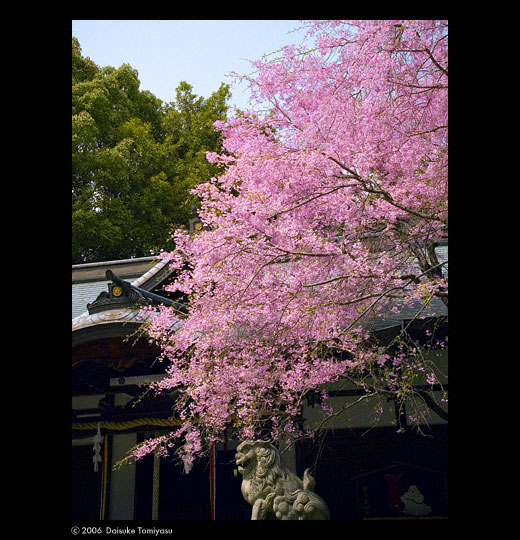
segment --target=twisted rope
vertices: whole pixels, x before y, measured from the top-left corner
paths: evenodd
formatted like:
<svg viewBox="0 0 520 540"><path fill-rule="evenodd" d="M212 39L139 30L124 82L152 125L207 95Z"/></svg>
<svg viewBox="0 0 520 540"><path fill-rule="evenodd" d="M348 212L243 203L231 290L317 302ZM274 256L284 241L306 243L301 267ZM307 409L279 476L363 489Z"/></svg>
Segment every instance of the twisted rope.
<svg viewBox="0 0 520 540"><path fill-rule="evenodd" d="M134 427L146 425L161 426L175 426L183 424L181 420L173 418L166 419L154 418L140 418L121 422L105 421L81 423L72 423L72 429L80 430L97 429L98 425L102 428L117 430L125 430Z"/></svg>

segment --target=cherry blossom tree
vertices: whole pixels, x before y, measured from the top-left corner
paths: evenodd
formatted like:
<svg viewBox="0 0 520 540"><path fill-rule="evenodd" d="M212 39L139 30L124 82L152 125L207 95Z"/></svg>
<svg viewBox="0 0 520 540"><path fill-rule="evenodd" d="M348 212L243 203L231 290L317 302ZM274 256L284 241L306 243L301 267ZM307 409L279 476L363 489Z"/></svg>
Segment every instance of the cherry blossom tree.
<svg viewBox="0 0 520 540"><path fill-rule="evenodd" d="M154 449L163 454L175 448L187 466L228 428L240 439L262 436L275 441L310 434L298 422L303 398L315 392L326 398L326 385L345 378L366 391L366 395L398 396L402 402L416 398L411 381L421 371L434 383L436 374L422 356L398 347L391 349L371 341L363 322L415 301L426 305L436 298L448 305L446 261L440 262L434 249L448 227L448 22L439 20L410 20L310 21L304 43L283 48L275 59L266 57L254 63L255 74L249 76L252 109L215 124L223 137L223 154L208 154L208 159L223 168L223 175L195 188L204 229L193 237L181 229L175 233L176 252L162 254L178 272L168 290L186 295L190 314L182 318L173 306L146 311L148 336L161 345L167 376L151 388L158 392L175 392L175 412L184 422L181 428L133 450L137 458ZM320 400L327 414L327 399Z"/></svg>

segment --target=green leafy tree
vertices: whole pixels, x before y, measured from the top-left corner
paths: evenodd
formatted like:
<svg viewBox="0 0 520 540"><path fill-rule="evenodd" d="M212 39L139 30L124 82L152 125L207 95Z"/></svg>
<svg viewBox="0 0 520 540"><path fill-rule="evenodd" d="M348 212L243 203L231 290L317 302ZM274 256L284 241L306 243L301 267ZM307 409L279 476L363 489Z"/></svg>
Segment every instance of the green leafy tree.
<svg viewBox="0 0 520 540"><path fill-rule="evenodd" d="M230 91L225 83L207 99L196 96L188 83L182 81L176 91L176 100L166 105L149 91L141 91L137 71L125 63L117 69L109 66L100 68L89 59L82 56L80 44L76 38L72 38L72 264L148 255L151 248L172 247L170 231L186 224L193 213L192 206L195 202L189 192L191 188L219 173L217 167L206 160L206 152L220 150L220 139L213 127L214 122L225 118Z"/></svg>

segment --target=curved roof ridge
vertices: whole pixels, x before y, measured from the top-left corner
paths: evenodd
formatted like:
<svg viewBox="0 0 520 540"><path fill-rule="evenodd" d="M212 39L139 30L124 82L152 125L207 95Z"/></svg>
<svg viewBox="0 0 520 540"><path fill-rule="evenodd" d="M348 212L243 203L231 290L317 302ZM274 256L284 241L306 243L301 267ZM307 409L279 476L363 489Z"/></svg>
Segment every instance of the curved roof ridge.
<svg viewBox="0 0 520 540"><path fill-rule="evenodd" d="M99 261L87 263L74 264L71 268L83 268L112 265L132 263L146 261L150 261L158 259L158 257L154 255L150 256L141 257L122 259L118 259L106 261Z"/></svg>
<svg viewBox="0 0 520 540"><path fill-rule="evenodd" d="M131 282L132 285L139 287L153 277L163 268L168 264L168 259L162 259L155 265L149 270L143 274L143 275Z"/></svg>

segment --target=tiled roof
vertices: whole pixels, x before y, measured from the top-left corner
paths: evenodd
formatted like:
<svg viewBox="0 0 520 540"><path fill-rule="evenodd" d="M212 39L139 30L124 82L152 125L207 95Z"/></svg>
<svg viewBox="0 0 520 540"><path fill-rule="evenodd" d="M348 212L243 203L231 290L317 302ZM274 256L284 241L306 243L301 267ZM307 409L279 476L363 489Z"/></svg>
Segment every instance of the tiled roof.
<svg viewBox="0 0 520 540"><path fill-rule="evenodd" d="M100 324L114 321L115 312L110 315L97 316L89 315L86 305L93 302L102 291L106 291L109 281L104 274L108 268L113 269L123 279L128 280L133 278L132 285L145 288L147 283L165 266L165 262L155 257L146 257L138 259L131 259L116 261L110 261L73 266L72 299L72 330L92 324ZM386 316L365 320L364 325L372 330L376 330L399 325L401 320L410 320L417 316L421 317L431 317L446 316L448 313L447 309L439 299L435 299L426 307L417 301L403 308L401 312L394 314L388 311ZM440 262L448 261L448 246L441 246L436 248L437 256ZM129 309L121 311L120 316L127 321L129 316L133 320L137 313ZM447 275L447 264L442 269L443 274Z"/></svg>
<svg viewBox="0 0 520 540"><path fill-rule="evenodd" d="M106 291L107 289L108 280L104 279L99 281L92 281L80 283L72 283L72 319L87 311L86 304L93 302L102 291Z"/></svg>

